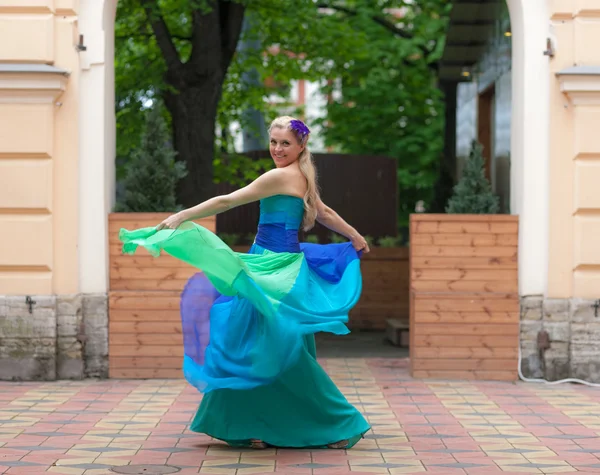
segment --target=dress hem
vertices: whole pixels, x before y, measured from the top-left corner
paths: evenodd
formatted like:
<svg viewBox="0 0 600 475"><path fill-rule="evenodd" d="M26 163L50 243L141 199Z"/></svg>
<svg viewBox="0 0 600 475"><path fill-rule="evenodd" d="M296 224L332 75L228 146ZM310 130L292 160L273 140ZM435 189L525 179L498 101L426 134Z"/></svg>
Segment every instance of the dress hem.
<svg viewBox="0 0 600 475"><path fill-rule="evenodd" d="M363 439L366 433L371 430L371 427L352 436L348 437L340 436L336 440L323 443L307 444L288 444L276 443L271 439L254 436L251 438L239 438L239 439L219 437L211 433L194 429L190 427L190 431L201 434L203 434L226 443L232 447L249 448L251 445L250 440L260 440L265 443L270 447L274 448L303 449L319 449L342 450L352 449L359 441ZM348 440L348 445L342 449L329 449L328 444L334 444L343 440Z"/></svg>

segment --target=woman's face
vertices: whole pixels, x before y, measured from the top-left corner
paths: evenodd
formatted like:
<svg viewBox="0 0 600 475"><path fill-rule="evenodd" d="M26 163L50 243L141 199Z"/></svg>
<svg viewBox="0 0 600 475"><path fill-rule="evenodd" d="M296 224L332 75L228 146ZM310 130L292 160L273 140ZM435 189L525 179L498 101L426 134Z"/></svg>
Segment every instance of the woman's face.
<svg viewBox="0 0 600 475"><path fill-rule="evenodd" d="M299 142L294 133L290 129L276 128L272 128L270 135L270 154L277 168L285 167L296 161L304 148Z"/></svg>

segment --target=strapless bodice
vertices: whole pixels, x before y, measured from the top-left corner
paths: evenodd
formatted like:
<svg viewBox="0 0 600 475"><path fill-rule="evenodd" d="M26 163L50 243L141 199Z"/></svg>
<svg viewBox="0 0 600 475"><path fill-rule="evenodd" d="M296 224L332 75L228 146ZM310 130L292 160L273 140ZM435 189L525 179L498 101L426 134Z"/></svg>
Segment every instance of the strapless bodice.
<svg viewBox="0 0 600 475"><path fill-rule="evenodd" d="M298 197L287 195L278 195L266 198L260 201L260 215L257 235L255 241L257 245L274 252L300 252L298 236L298 231L301 225L304 214L304 200Z"/></svg>

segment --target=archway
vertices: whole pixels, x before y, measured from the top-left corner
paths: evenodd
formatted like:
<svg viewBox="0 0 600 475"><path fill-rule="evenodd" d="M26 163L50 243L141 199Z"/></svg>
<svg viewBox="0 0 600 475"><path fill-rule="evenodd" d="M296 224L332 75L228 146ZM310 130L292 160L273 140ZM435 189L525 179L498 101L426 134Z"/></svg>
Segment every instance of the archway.
<svg viewBox="0 0 600 475"><path fill-rule="evenodd" d="M512 213L520 215L519 262L520 295L539 295L545 293L547 284L549 201L549 69L548 58L543 54L549 34L549 14L545 1L507 0L512 26L512 72L511 179L510 207ZM79 27L88 47L81 55L80 110L81 125L79 186L81 191L80 216L80 268L83 292L106 292L108 283L108 267L106 233L106 217L114 203L115 186L114 171L115 147L114 84L114 25L118 0L82 0L80 4ZM84 272L89 268L100 269L94 273Z"/></svg>
<svg viewBox="0 0 600 475"><path fill-rule="evenodd" d="M549 34L549 15L544 0L507 0L511 20L512 36L512 84L510 202L511 213L520 216L519 251L519 292L521 296L546 294L547 286L549 206L549 69L548 58L543 54ZM80 181L80 261L81 291L87 293L108 293L108 263L107 216L114 204L115 184L114 35L117 0L82 0L80 5L79 28L89 49L81 54L80 107ZM85 270L94 268L99 270L92 274Z"/></svg>

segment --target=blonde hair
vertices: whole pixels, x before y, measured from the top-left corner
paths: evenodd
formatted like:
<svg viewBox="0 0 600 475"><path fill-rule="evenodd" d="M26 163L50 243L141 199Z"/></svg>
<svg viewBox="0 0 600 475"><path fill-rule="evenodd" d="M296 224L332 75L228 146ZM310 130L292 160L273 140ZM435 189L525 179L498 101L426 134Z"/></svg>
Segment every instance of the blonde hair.
<svg viewBox="0 0 600 475"><path fill-rule="evenodd" d="M308 139L308 135L301 136L291 128L291 122L298 119L288 116L282 116L273 120L269 128L269 134L273 128L286 129L292 131L300 144L305 146L304 147L298 158L299 169L307 180L307 190L304 196L304 216L302 224L303 230L307 231L313 228L317 217L317 203L319 196L317 181L317 174L312 155L307 146Z"/></svg>

